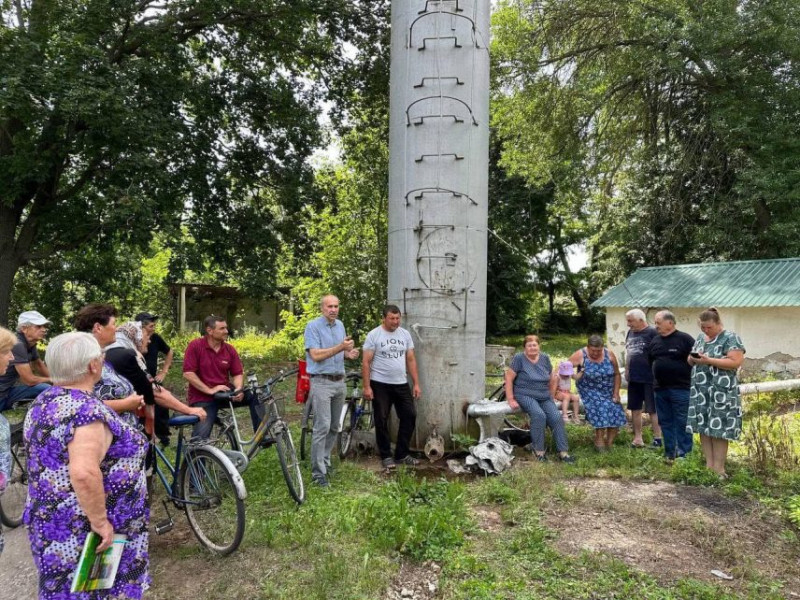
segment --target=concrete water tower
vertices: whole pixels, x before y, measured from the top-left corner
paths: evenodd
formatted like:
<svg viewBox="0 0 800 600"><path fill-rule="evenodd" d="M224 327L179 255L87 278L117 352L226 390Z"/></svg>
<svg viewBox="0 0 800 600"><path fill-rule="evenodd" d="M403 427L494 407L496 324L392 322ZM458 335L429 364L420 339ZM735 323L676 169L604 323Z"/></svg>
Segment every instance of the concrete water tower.
<svg viewBox="0 0 800 600"><path fill-rule="evenodd" d="M463 405L484 398L489 118L489 34L490 0L393 0L392 5L391 90L389 201L389 264L388 301L401 307L405 327L413 333L424 395L418 409L414 446L420 450L435 430L450 448L450 432L465 432L466 426Z"/></svg>

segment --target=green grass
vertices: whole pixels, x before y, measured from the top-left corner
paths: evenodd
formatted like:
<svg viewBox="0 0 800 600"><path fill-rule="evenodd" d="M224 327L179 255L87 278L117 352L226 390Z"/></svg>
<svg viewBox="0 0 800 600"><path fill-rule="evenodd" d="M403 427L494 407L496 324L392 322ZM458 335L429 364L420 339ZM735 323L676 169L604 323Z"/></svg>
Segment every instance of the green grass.
<svg viewBox="0 0 800 600"><path fill-rule="evenodd" d="M738 587L677 576L667 583L603 553L564 554L557 549L558 532L546 526L544 516L551 507L577 508L593 499L576 482L598 479L614 479L625 482L660 481L711 489L737 501L756 504L774 517L781 541L800 554L800 471L775 467L768 472L758 472L742 444L731 445L730 479L723 481L706 469L698 447L688 459L668 466L657 452L630 449L631 433L622 431L613 450L603 455L594 452L592 428L567 425L571 451L577 458L576 465L521 463L500 477L457 481L423 478L403 469L394 477L383 476L355 461L339 462L329 490L309 487L305 504L297 508L290 498L273 449L260 453L243 476L248 490L246 533L241 549L234 556L219 560L202 552L191 534L160 538L152 551L155 584L148 596L155 600L188 598L221 599L384 599L403 562L420 565L434 560L441 568L438 599L598 599L603 598L769 600L786 597L787 590L743 558L736 572L742 583ZM557 362L585 343L584 335L542 339L542 348ZM747 402L746 421L754 414L792 405L795 397L763 395ZM298 442L297 417L302 407L294 402L294 378L278 386ZM255 369L260 380L293 363L270 364L258 357L246 357L246 369ZM678 520L668 526L698 539L708 535L701 524ZM479 514L487 509L499 515L498 527L483 529ZM177 364L170 374L168 386L181 392L185 387ZM722 559L736 550L724 545L708 550ZM791 437L800 441L797 417L790 422ZM214 568L208 579L193 575ZM307 465L304 471L306 482L311 481Z"/></svg>

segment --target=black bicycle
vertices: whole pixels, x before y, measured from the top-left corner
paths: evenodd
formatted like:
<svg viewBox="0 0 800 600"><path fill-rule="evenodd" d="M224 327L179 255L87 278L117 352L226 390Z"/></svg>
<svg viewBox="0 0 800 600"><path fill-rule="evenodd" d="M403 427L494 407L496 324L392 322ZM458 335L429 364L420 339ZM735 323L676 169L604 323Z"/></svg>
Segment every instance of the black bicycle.
<svg viewBox="0 0 800 600"><path fill-rule="evenodd" d="M351 449L354 431L370 431L374 426L371 402L364 400L361 388L362 375L356 371L346 373L345 379L347 387L347 392L339 419L337 443L337 453L342 460L347 456ZM302 460L310 459L310 450L313 431L313 405L310 397L305 404L301 421L300 455Z"/></svg>

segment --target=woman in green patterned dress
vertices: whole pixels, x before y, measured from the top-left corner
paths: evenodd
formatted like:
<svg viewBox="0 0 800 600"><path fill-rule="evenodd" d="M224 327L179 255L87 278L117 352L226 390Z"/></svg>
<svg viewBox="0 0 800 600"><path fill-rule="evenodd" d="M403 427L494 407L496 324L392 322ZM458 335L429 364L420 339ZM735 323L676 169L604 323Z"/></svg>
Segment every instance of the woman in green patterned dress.
<svg viewBox="0 0 800 600"><path fill-rule="evenodd" d="M688 360L693 369L687 424L687 432L699 434L703 453L706 460L706 467L726 478L725 465L729 441L739 439L742 427L742 412L737 371L744 359L745 348L740 337L734 332L724 329L717 309L712 307L702 312L699 317L701 333L697 338Z"/></svg>

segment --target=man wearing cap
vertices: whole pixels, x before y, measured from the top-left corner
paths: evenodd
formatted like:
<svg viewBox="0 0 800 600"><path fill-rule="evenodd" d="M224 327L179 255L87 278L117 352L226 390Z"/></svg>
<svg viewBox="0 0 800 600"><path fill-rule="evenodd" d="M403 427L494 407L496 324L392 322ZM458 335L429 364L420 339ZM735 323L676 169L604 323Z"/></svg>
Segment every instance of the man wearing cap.
<svg viewBox="0 0 800 600"><path fill-rule="evenodd" d="M149 344L144 355L147 371L154 379L156 383L162 384L168 373L173 361L173 351L163 338L155 332L156 322L160 317L145 311L135 315L135 321L141 322L143 331L149 336ZM169 418L169 411L166 407L156 404L155 409L155 433L163 445L169 445L170 429L168 424ZM164 354L164 361L161 370L158 369L159 354Z"/></svg>
<svg viewBox="0 0 800 600"><path fill-rule="evenodd" d="M306 352L307 369L311 384L309 400L314 411L314 426L312 436L311 458L312 482L322 487L329 487L328 474L330 467L331 453L337 437L340 416L346 393L344 359L356 359L359 354L351 337L346 335L344 324L337 318L339 313L339 300L335 295L325 295L320 302L321 316L309 322L305 328L304 341Z"/></svg>
<svg viewBox="0 0 800 600"><path fill-rule="evenodd" d="M12 349L14 359L9 365L4 375L0 376L0 411L11 408L16 401L24 399L32 399L50 387L50 375L45 363L41 359L38 352L37 345L45 337L50 321L37 311L26 311L19 315L17 329L18 340Z"/></svg>

